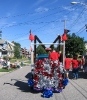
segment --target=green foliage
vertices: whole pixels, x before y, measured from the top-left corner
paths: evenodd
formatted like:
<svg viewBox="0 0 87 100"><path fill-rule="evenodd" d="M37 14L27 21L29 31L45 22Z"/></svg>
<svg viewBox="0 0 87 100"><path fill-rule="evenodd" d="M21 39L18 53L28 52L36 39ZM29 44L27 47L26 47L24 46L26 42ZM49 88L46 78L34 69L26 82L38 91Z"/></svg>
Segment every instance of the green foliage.
<svg viewBox="0 0 87 100"><path fill-rule="evenodd" d="M47 54L47 53L41 45L39 45L36 49L36 53L39 54Z"/></svg>
<svg viewBox="0 0 87 100"><path fill-rule="evenodd" d="M64 43L66 43L65 46L66 55L67 54L69 54L73 55L78 54L82 55L85 51L85 45L84 38L82 38L78 36L74 33L72 35L68 34L68 40Z"/></svg>
<svg viewBox="0 0 87 100"><path fill-rule="evenodd" d="M7 56L4 56L3 59L6 60L7 60Z"/></svg>
<svg viewBox="0 0 87 100"><path fill-rule="evenodd" d="M15 46L14 47L14 57L19 58L22 56L20 54L21 46L19 43L14 42Z"/></svg>
<svg viewBox="0 0 87 100"><path fill-rule="evenodd" d="M9 72L15 70L14 68L10 68L9 70L4 68L2 68L1 67L0 72Z"/></svg>
<svg viewBox="0 0 87 100"><path fill-rule="evenodd" d="M13 58L6 56L3 57L4 60L9 60L7 59L11 60Z"/></svg>

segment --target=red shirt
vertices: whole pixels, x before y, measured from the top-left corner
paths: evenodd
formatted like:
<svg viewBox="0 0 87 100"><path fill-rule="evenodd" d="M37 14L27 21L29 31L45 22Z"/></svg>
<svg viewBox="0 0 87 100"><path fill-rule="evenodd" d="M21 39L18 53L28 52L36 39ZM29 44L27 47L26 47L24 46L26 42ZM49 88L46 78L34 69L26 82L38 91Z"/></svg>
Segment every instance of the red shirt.
<svg viewBox="0 0 87 100"><path fill-rule="evenodd" d="M58 59L60 56L61 55L56 52L51 52L49 55L49 59L54 60L58 60Z"/></svg>
<svg viewBox="0 0 87 100"><path fill-rule="evenodd" d="M79 64L79 61L75 59L73 59L72 62L72 68L78 68Z"/></svg>
<svg viewBox="0 0 87 100"><path fill-rule="evenodd" d="M71 59L69 58L65 58L65 69L70 69L71 63Z"/></svg>

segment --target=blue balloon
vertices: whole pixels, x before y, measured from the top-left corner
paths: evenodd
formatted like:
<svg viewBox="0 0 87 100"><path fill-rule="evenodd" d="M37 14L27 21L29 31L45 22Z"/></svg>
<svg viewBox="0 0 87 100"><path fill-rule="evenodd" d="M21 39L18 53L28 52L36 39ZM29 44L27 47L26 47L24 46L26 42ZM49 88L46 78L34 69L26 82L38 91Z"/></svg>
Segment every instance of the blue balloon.
<svg viewBox="0 0 87 100"><path fill-rule="evenodd" d="M63 86L66 86L69 82L67 78L66 77L63 81Z"/></svg>
<svg viewBox="0 0 87 100"><path fill-rule="evenodd" d="M52 90L46 90L44 91L42 96L45 98L49 98L53 96L53 94Z"/></svg>
<svg viewBox="0 0 87 100"><path fill-rule="evenodd" d="M28 85L31 86L35 85L34 84L33 80L31 79L28 80Z"/></svg>

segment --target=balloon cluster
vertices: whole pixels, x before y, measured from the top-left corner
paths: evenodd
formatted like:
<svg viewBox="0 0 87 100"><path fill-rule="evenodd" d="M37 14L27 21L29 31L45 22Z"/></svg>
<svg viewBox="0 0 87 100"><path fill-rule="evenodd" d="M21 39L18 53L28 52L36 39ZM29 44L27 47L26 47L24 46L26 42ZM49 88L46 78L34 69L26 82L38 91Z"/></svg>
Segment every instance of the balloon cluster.
<svg viewBox="0 0 87 100"><path fill-rule="evenodd" d="M64 75L65 77L64 73L64 69L62 65L63 64L58 61L51 61L44 59L46 60L39 60L36 62L34 67L32 71L33 77L33 79L29 79L28 81L28 85L33 87L34 90L39 91L43 90L44 91L42 95L43 97L48 98L52 96L54 91L57 92L62 92L63 88L68 84L68 79L65 78Z"/></svg>

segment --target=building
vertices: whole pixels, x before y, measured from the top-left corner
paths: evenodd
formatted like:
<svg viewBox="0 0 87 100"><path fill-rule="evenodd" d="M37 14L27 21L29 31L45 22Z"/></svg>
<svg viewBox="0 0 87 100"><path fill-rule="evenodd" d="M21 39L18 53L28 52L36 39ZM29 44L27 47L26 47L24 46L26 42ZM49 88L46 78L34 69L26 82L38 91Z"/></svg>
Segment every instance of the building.
<svg viewBox="0 0 87 100"><path fill-rule="evenodd" d="M10 57L14 57L14 44L6 40L0 38L0 57L6 56Z"/></svg>
<svg viewBox="0 0 87 100"><path fill-rule="evenodd" d="M29 56L29 51L25 48L21 48L21 55L24 57L28 58Z"/></svg>
<svg viewBox="0 0 87 100"><path fill-rule="evenodd" d="M87 43L85 43L85 48L86 50L85 55L87 55Z"/></svg>

